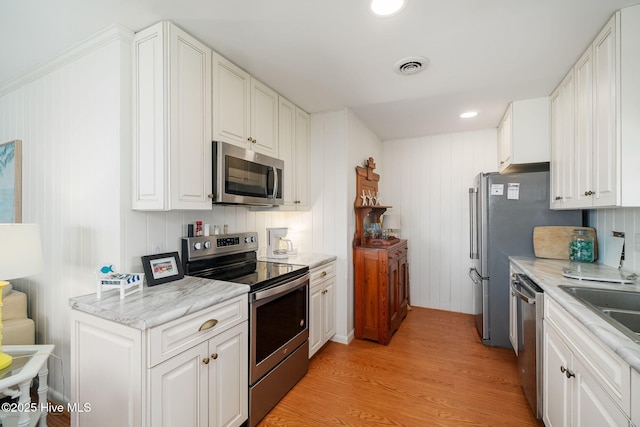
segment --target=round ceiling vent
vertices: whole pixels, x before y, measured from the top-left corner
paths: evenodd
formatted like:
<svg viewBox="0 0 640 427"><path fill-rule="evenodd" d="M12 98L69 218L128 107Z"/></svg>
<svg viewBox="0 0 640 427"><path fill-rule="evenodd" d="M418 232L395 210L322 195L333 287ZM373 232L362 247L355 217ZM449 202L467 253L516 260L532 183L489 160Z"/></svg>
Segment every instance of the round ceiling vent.
<svg viewBox="0 0 640 427"><path fill-rule="evenodd" d="M429 64L429 59L422 57L408 57L410 58L405 58L397 62L394 67L394 71L399 74L404 75L411 75L420 72L426 68Z"/></svg>

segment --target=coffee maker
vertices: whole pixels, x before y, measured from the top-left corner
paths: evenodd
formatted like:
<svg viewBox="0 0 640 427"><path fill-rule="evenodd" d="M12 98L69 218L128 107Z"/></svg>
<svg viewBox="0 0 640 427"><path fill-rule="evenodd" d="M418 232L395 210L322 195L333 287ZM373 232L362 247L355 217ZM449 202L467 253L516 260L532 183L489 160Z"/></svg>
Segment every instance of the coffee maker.
<svg viewBox="0 0 640 427"><path fill-rule="evenodd" d="M285 227L283 228L267 228L267 240L268 244L267 249L267 258L274 259L284 259L288 258L288 254L293 253L293 245L291 240L286 238L288 229Z"/></svg>

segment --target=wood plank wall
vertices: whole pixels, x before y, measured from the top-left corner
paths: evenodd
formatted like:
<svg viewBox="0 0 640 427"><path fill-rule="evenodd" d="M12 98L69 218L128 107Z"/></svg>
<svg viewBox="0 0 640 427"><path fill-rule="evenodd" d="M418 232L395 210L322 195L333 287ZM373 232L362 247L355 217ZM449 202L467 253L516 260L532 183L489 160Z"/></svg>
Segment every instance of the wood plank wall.
<svg viewBox="0 0 640 427"><path fill-rule="evenodd" d="M383 142L383 166L381 184L384 202L394 207L392 211L401 215L401 237L409 240L411 299L413 305L457 312L472 313L473 305L470 279L467 274L469 266L469 228L468 188L472 186L474 177L481 172L491 172L497 170L497 129L482 130L388 141Z"/></svg>

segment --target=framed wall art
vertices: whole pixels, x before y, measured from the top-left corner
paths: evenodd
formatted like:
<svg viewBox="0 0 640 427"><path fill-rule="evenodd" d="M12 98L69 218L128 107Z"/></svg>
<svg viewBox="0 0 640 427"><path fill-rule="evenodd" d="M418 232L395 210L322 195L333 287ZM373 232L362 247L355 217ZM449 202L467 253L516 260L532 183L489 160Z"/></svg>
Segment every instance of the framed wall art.
<svg viewBox="0 0 640 427"><path fill-rule="evenodd" d="M14 140L6 143L0 144L0 223L20 223L22 220L22 148L20 140Z"/></svg>

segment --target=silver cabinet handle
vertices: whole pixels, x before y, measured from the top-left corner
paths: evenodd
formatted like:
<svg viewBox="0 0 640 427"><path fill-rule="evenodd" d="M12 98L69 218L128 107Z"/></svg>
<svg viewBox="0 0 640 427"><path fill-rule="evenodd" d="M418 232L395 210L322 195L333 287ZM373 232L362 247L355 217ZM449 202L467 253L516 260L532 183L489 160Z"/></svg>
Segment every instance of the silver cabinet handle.
<svg viewBox="0 0 640 427"><path fill-rule="evenodd" d="M565 374L567 378L570 378L575 377L575 374L571 372L571 371L567 369L563 366L561 366L560 369L561 372Z"/></svg>

